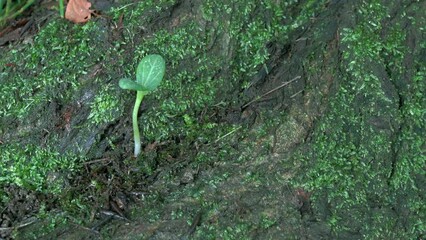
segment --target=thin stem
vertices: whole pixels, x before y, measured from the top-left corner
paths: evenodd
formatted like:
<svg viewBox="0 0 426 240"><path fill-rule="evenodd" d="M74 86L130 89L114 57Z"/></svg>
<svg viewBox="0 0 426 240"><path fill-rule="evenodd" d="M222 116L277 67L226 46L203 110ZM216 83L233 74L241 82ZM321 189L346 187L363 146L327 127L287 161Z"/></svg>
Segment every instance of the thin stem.
<svg viewBox="0 0 426 240"><path fill-rule="evenodd" d="M11 0L7 0L6 7L5 16L7 17L9 15L9 11L10 11L12 5L12 1Z"/></svg>
<svg viewBox="0 0 426 240"><path fill-rule="evenodd" d="M140 154L141 150L141 145L140 134L138 124L138 111L143 98L145 94L141 91L137 91L137 95L133 111L132 119L133 123L134 139L135 144L134 155L136 157Z"/></svg>
<svg viewBox="0 0 426 240"><path fill-rule="evenodd" d="M65 9L64 4L64 0L59 0L59 12L61 17L64 18Z"/></svg>
<svg viewBox="0 0 426 240"><path fill-rule="evenodd" d="M12 19L21 14L30 6L34 3L35 0L29 0L25 3L26 4L21 7L18 5L14 5L14 6L10 8L8 7L6 8L5 19ZM12 5L8 3L12 1L7 0L7 1L6 5L7 4ZM7 13L10 12L10 15Z"/></svg>
<svg viewBox="0 0 426 240"><path fill-rule="evenodd" d="M258 101L269 94L270 94L275 91L279 90L280 88L284 87L293 82L301 78L301 76L298 76L289 81L284 83L277 87L269 91L262 95L257 97L248 103L242 106L241 108L243 109L250 105L251 104L257 101Z"/></svg>

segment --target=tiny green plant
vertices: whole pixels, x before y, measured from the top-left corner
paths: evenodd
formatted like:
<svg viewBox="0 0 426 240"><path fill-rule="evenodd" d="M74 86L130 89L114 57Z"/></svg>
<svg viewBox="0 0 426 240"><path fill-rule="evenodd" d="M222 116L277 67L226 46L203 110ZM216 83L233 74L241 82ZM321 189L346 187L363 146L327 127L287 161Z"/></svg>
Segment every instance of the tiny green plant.
<svg viewBox="0 0 426 240"><path fill-rule="evenodd" d="M136 73L136 81L131 80L126 78L119 80L119 86L123 89L132 90L137 91L137 94L132 116L135 146L134 151L134 156L136 157L140 154L141 150L141 145L140 134L138 124L138 111L141 103L145 95L154 90L158 87L162 80L164 76L165 70L165 60L159 55L155 54L151 54L144 57L140 62L137 68Z"/></svg>

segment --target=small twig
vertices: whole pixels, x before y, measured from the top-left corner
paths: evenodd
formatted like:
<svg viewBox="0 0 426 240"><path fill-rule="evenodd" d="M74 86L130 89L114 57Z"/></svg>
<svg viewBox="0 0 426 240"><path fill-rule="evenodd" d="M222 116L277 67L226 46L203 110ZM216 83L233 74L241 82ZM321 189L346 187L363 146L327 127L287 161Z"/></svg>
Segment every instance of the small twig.
<svg viewBox="0 0 426 240"><path fill-rule="evenodd" d="M7 206L3 208L3 209L0 213L1 214L5 213L4 212L7 208ZM2 143L1 140L0 142Z"/></svg>
<svg viewBox="0 0 426 240"><path fill-rule="evenodd" d="M32 220L32 221L25 223L22 224L17 226L11 227L2 227L1 226L0 231L8 231L22 228L32 224L36 222L36 220Z"/></svg>
<svg viewBox="0 0 426 240"><path fill-rule="evenodd" d="M72 223L72 225L77 226L75 227L81 228L85 230L93 233L97 235L101 234L98 232L100 231L98 231L95 229L90 228L80 225L81 224Z"/></svg>
<svg viewBox="0 0 426 240"><path fill-rule="evenodd" d="M255 102L256 102L268 95L284 87L297 80L301 78L301 76L298 76L289 81L284 83L277 87L269 91L258 97L257 97L251 101L246 104L242 106L242 110L243 109Z"/></svg>
<svg viewBox="0 0 426 240"><path fill-rule="evenodd" d="M291 96L289 97L292 98L293 98L297 95L304 91L303 89L297 92Z"/></svg>
<svg viewBox="0 0 426 240"><path fill-rule="evenodd" d="M91 228L89 229L92 231L99 233L99 230L97 229L100 229L106 224L113 219L113 216L110 215L108 216L104 219Z"/></svg>
<svg viewBox="0 0 426 240"><path fill-rule="evenodd" d="M216 143L220 141L222 139L232 134L241 128L241 126L238 127L234 129L222 136L217 139L216 139L214 143Z"/></svg>
<svg viewBox="0 0 426 240"><path fill-rule="evenodd" d="M116 10L118 12L132 5L137 4L135 3L130 3L121 7Z"/></svg>
<svg viewBox="0 0 426 240"><path fill-rule="evenodd" d="M106 161L110 160L109 161L112 159L108 158L100 158L102 159L91 160L93 161L84 162L83 164L87 165L100 162Z"/></svg>
<svg viewBox="0 0 426 240"><path fill-rule="evenodd" d="M20 37L21 37L25 34L24 33L28 31L30 27L34 24L34 20L32 19L30 19L30 20L25 23L25 24L21 29L19 35L20 33Z"/></svg>
<svg viewBox="0 0 426 240"><path fill-rule="evenodd" d="M202 213L201 209L195 216L193 219L192 223L187 232L186 237L189 238L195 231L198 225L199 226L201 223Z"/></svg>

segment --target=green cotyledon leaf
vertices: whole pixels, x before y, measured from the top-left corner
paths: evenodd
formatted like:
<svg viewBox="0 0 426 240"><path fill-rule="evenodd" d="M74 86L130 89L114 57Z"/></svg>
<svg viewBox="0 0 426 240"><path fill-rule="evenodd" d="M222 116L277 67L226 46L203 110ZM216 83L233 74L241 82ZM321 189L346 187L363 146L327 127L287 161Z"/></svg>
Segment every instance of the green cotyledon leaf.
<svg viewBox="0 0 426 240"><path fill-rule="evenodd" d="M162 80L164 76L165 70L165 60L159 55L155 54L151 54L144 57L139 64L137 68L136 75L136 82L150 91L154 90L158 87Z"/></svg>
<svg viewBox="0 0 426 240"><path fill-rule="evenodd" d="M130 90L141 91L145 92L149 92L149 89L148 89L140 84L136 82L126 78L122 78L124 79L120 79L119 84L120 88Z"/></svg>

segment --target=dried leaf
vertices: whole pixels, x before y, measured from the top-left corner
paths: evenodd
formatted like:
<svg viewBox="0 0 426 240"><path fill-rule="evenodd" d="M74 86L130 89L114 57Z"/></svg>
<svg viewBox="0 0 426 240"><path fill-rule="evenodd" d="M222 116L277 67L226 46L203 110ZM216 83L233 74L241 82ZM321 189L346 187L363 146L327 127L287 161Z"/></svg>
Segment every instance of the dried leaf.
<svg viewBox="0 0 426 240"><path fill-rule="evenodd" d="M88 9L91 7L91 3L86 0L69 0L65 13L65 18L75 23L82 23L86 22L90 19L92 11L92 10Z"/></svg>

